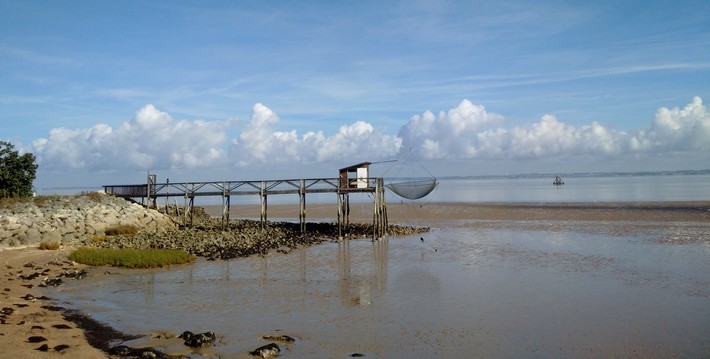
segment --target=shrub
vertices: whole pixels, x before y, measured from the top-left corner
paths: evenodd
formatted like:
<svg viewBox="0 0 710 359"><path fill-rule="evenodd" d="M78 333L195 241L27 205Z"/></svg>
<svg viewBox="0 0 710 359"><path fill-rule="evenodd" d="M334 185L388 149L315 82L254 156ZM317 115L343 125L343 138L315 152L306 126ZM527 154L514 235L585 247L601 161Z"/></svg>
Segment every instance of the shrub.
<svg viewBox="0 0 710 359"><path fill-rule="evenodd" d="M41 241L39 245L39 249L42 250L58 250L60 247L60 243L57 241Z"/></svg>
<svg viewBox="0 0 710 359"><path fill-rule="evenodd" d="M106 236L127 235L133 235L137 233L139 229L139 228L133 225L115 225L117 226L112 226L105 229Z"/></svg>
<svg viewBox="0 0 710 359"><path fill-rule="evenodd" d="M35 162L35 157L32 153L27 153L20 155L19 152L14 150L14 145L8 142L0 141L0 197L29 197L33 196L32 184L36 176L37 165Z"/></svg>
<svg viewBox="0 0 710 359"><path fill-rule="evenodd" d="M168 265L182 264L192 262L196 257L186 252L179 250L137 249L107 249L83 247L73 252L68 259L84 264L94 266L100 266L107 265L131 268L149 268L162 267Z"/></svg>

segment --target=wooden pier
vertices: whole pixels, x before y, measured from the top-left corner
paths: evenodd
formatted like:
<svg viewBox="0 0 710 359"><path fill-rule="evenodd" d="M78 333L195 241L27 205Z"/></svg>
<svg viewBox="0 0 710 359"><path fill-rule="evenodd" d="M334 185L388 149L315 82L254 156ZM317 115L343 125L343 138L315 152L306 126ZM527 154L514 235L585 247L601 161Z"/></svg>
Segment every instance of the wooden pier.
<svg viewBox="0 0 710 359"><path fill-rule="evenodd" d="M306 194L335 193L337 197L337 220L339 236L346 235L350 224L350 195L356 193L372 194L374 199L373 218L373 238L386 237L388 224L384 183L383 178L367 178L367 171L357 170L368 167L369 163L362 163L341 169L339 178L323 178L247 181L174 182L157 183L155 174L148 174L147 184L121 185L103 185L105 192L122 198L140 199L145 205L157 207L157 198L166 198L166 204L173 196L177 208L177 198L184 198L183 220L185 225L191 225L195 197L222 197L222 222L224 226L229 220L231 200L232 196L259 196L261 205L260 221L263 227L268 220L268 197L275 195L299 195L299 222L302 235L307 232L306 209ZM349 177L353 173L357 173L357 177Z"/></svg>

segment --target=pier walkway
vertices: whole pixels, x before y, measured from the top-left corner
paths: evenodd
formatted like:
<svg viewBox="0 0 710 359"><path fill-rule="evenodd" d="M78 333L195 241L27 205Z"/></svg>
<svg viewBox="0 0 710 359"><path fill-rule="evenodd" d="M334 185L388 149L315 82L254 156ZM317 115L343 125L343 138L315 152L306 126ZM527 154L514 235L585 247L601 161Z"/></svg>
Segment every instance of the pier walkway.
<svg viewBox="0 0 710 359"><path fill-rule="evenodd" d="M232 196L259 196L261 205L260 219L263 227L268 219L268 197L275 195L299 195L299 221L302 234L307 232L306 211L306 194L333 193L337 195L337 222L340 237L346 234L349 226L350 202L350 194L357 193L372 194L374 199L373 218L373 238L386 237L388 225L384 184L383 178L372 178L366 177L348 178L349 167L341 170L340 178L289 179L279 180L242 181L174 182L156 183L156 175L149 174L147 184L121 185L103 185L104 192L120 197L141 200L145 205L157 207L157 198L166 198L166 204L173 196L177 208L177 198L184 197L184 225L191 225L195 197L222 197L222 220L224 225L229 221L230 205Z"/></svg>

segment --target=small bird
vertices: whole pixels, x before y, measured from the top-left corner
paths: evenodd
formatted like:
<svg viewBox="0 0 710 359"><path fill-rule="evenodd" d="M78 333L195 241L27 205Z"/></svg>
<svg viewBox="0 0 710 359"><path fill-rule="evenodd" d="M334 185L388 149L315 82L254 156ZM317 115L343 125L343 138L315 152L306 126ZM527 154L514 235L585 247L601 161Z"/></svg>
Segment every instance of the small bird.
<svg viewBox="0 0 710 359"><path fill-rule="evenodd" d="M424 238L422 237L420 237L420 239L423 243L424 242Z"/></svg>

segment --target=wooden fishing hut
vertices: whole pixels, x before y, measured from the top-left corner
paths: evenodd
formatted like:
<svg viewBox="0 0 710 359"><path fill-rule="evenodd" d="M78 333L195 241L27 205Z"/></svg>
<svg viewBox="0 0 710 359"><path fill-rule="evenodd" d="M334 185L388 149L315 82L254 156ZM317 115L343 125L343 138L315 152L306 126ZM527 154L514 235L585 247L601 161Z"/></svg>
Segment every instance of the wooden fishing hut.
<svg viewBox="0 0 710 359"><path fill-rule="evenodd" d="M380 238L386 236L388 224L384 182L383 178L371 178L369 172L369 168L372 162L364 162L339 169L338 204L338 223L340 228L342 224L346 229L349 225L350 203L350 193L372 193L374 198L373 219L373 238Z"/></svg>
<svg viewBox="0 0 710 359"><path fill-rule="evenodd" d="M192 225L192 217L195 197L218 196L222 198L222 222L224 226L229 220L231 197L237 195L258 195L260 199L262 229L268 219L268 196L273 195L295 194L299 195L299 221L302 234L306 234L306 193L337 193L337 220L339 236L346 235L350 224L350 193L372 193L374 198L373 223L373 238L380 238L386 236L388 223L387 217L384 180L380 178L370 178L369 173L369 162L364 162L340 169L338 178L323 178L245 181L169 182L157 183L156 174L148 174L147 184L121 185L103 185L105 192L122 198L141 199L141 203L157 208L157 198L162 197L166 199L166 207L170 197L184 197L185 202L182 214L184 225ZM174 204L178 210L177 199Z"/></svg>

